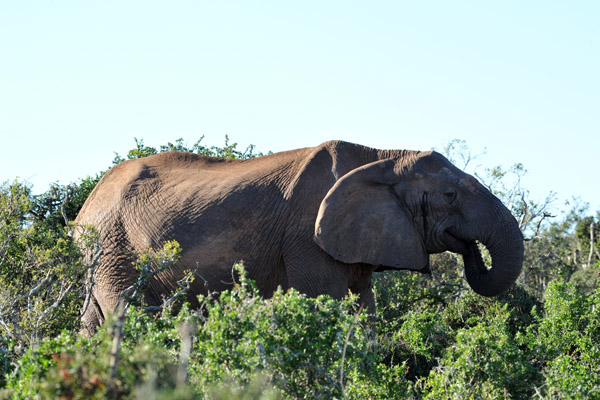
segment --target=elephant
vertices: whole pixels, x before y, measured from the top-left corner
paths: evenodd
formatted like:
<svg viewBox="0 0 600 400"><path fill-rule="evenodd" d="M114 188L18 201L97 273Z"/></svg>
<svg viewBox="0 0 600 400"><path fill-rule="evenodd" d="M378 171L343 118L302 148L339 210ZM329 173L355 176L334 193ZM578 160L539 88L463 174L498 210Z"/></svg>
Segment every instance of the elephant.
<svg viewBox="0 0 600 400"><path fill-rule="evenodd" d="M372 313L376 312L371 283L374 272L385 270L409 270L430 273L429 255L446 251L462 255L466 280L473 291L484 296L495 296L505 291L518 279L523 263L523 238L517 222L506 206L475 178L456 167L442 155L434 151L380 150L342 141L328 141L318 146L282 152L244 160L219 159L185 152L167 152L123 162L110 169L95 187L76 218L76 226L95 226L104 252L94 272L94 284L82 320L82 331L90 336L114 309L123 291L133 283L137 273L132 265L134 254L150 248L160 248L165 241L176 239L182 248L179 261L171 268L152 277L144 294L147 303L156 305L177 287L176 283L187 269L202 277L192 283L187 297L193 304L199 294L217 293L232 287L232 266L242 260L249 277L255 281L261 295L269 298L276 289L294 288L312 298L324 293L340 299L350 291L358 295L358 301ZM490 267L486 266L479 251L478 242L488 248L492 261Z"/></svg>

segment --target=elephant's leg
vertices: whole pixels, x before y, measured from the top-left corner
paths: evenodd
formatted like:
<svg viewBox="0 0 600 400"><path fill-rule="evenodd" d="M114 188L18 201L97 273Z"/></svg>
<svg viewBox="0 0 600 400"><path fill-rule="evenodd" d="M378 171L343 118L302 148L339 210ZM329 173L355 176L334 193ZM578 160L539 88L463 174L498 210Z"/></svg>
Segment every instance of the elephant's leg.
<svg viewBox="0 0 600 400"><path fill-rule="evenodd" d="M105 321L106 317L111 313L114 312L119 300L119 297L122 291L111 290L111 288L104 288L99 285L97 285L94 289L89 299L85 301L82 311L81 324L80 334L81 333L87 336L92 336Z"/></svg>
<svg viewBox="0 0 600 400"><path fill-rule="evenodd" d="M115 309L123 292L132 284L136 272L132 264L133 260L132 251L115 248L106 247L101 262L96 268L92 276L87 276L87 283L92 289L82 308L81 327L81 333L89 336L93 335Z"/></svg>
<svg viewBox="0 0 600 400"><path fill-rule="evenodd" d="M359 301L361 308L366 309L368 314L367 333L368 343L375 349L377 345L376 314L376 308L375 297L372 288L372 279L373 267L371 266L361 264L357 264L358 269L355 270L355 275L356 279L350 287L351 292L359 294Z"/></svg>
<svg viewBox="0 0 600 400"><path fill-rule="evenodd" d="M113 311L118 301L119 296L130 284L130 279L122 266L131 264L132 259L124 257L114 257L114 254L126 254L120 249L114 250L109 247L103 250L105 251L100 263L93 272L88 272L85 283L91 287L91 292L87 294L81 312L81 326L80 333L91 337L105 321L106 317Z"/></svg>
<svg viewBox="0 0 600 400"><path fill-rule="evenodd" d="M284 257L288 285L312 297L322 294L328 294L335 298L340 299L347 295L349 290L354 293L359 295L359 300L367 309L370 314L375 314L375 303L371 283L372 273L376 267L363 264L348 264L336 261L316 246L308 251L298 251Z"/></svg>
<svg viewBox="0 0 600 400"><path fill-rule="evenodd" d="M348 273L343 269L338 268L335 261L316 246L308 249L300 249L284 256L287 286L292 287L305 294L311 297L315 297L322 294L327 294L337 299L340 299L347 295L349 287Z"/></svg>
<svg viewBox="0 0 600 400"><path fill-rule="evenodd" d="M364 264L354 264L350 266L353 268L353 272L350 289L353 293L357 293L359 297L359 302L362 308L366 310L369 316L369 324L371 327L373 332L375 332L376 308L375 299L372 287L372 275L375 268L372 266Z"/></svg>
<svg viewBox="0 0 600 400"><path fill-rule="evenodd" d="M359 297L359 301L362 307L367 310L368 314L374 317L376 314L376 307L374 295L372 289L370 282L365 286L361 289L356 289L351 286L350 291L358 293Z"/></svg>
<svg viewBox="0 0 600 400"><path fill-rule="evenodd" d="M81 323L80 334L85 336L90 337L95 333L99 326L103 324L104 320L104 316L96 299L93 295L89 295L86 299L84 303L84 307L82 310Z"/></svg>

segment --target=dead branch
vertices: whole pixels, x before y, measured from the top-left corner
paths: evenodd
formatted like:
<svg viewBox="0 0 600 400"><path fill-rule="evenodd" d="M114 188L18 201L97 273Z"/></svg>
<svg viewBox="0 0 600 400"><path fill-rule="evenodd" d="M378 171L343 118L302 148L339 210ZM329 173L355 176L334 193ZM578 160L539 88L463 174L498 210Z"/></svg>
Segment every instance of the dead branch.
<svg viewBox="0 0 600 400"><path fill-rule="evenodd" d="M194 338L193 333L197 328L197 324L187 319L179 328L179 332L181 336L181 349L179 358L179 362L177 374L177 385L184 385L187 381L187 371L189 363L189 360L192 350Z"/></svg>
<svg viewBox="0 0 600 400"><path fill-rule="evenodd" d="M126 312L128 307L125 305L120 305L118 312L116 313L117 317L113 330L113 342L110 357L110 378L108 386L108 398L116 398L116 379L118 371L118 364L120 356L120 349L123 338L123 328Z"/></svg>
<svg viewBox="0 0 600 400"><path fill-rule="evenodd" d="M595 224L593 218L590 224L590 247L587 264L588 269L591 265L594 252L594 230Z"/></svg>
<svg viewBox="0 0 600 400"><path fill-rule="evenodd" d="M69 226L69 220L66 212L66 208L72 196L74 189L72 185L67 185L66 190L65 196L61 204L60 211L63 218L67 227Z"/></svg>
<svg viewBox="0 0 600 400"><path fill-rule="evenodd" d="M342 390L342 394L345 390L344 385L344 365L348 341L349 343L350 336L357 323L361 313L364 307L364 303L360 305L359 309L355 315L354 320L347 333L344 344L342 355L340 371L340 386Z"/></svg>

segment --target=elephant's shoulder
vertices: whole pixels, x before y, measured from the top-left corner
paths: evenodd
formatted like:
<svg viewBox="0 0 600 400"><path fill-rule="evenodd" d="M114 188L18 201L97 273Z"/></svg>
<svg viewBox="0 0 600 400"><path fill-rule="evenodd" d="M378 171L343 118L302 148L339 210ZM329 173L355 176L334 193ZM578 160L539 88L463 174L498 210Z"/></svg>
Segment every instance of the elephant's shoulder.
<svg viewBox="0 0 600 400"><path fill-rule="evenodd" d="M286 197L291 197L297 193L323 195L334 185L337 180L353 169L370 162L369 158L364 156L366 147L347 142L337 140L325 142L318 146L304 149L302 153L297 153L297 165L296 172L286 193Z"/></svg>
<svg viewBox="0 0 600 400"><path fill-rule="evenodd" d="M339 140L332 140L315 147L304 157L303 164L299 176L306 176L313 178L320 176L324 173L329 172L334 176L336 180L352 170L377 160L376 155L376 150L365 146Z"/></svg>

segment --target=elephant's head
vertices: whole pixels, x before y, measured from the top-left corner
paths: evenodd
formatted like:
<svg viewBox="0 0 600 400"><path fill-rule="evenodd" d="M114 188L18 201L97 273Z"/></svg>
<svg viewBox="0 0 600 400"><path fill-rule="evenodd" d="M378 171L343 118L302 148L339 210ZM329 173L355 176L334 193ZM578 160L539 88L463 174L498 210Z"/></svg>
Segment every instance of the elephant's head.
<svg viewBox="0 0 600 400"><path fill-rule="evenodd" d="M430 254L448 251L462 254L467 281L475 292L485 296L499 295L513 284L521 271L523 258L523 237L515 219L503 203L474 178L455 167L443 156L435 152L425 152L406 157L378 161L353 170L338 180L321 203L315 226L315 242L335 259L347 263L365 263L386 268L428 271ZM477 241L486 246L492 258L492 267L486 267L477 246Z"/></svg>

